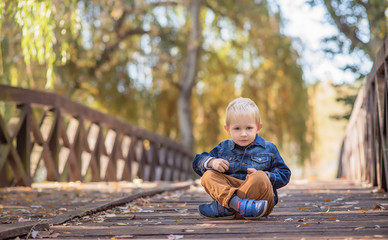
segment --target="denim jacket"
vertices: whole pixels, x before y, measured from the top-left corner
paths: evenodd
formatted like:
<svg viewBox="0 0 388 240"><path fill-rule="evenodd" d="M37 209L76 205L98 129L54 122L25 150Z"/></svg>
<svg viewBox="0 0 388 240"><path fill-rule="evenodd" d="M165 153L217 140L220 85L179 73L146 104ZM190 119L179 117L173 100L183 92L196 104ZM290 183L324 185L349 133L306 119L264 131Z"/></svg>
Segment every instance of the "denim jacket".
<svg viewBox="0 0 388 240"><path fill-rule="evenodd" d="M277 190L278 189L286 185L289 181L291 176L291 172L281 157L277 148L274 144L264 140L264 139L257 134L253 143L245 147L242 147L234 143L232 139L229 139L222 142L209 152L205 152L201 154L196 155L193 161L193 169L200 177L207 169L204 164L209 158L221 158L229 161L229 169L224 173L226 174L244 181L247 175L247 168L253 168L264 171L268 176L272 185L275 196L275 205L278 201L278 197Z"/></svg>

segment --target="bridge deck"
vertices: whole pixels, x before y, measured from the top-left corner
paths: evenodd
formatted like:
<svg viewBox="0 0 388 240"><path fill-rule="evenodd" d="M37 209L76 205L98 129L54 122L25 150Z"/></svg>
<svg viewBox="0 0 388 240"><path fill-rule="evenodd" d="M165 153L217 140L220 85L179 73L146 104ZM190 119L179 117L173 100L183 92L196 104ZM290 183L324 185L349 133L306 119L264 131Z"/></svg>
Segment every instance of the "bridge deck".
<svg viewBox="0 0 388 240"><path fill-rule="evenodd" d="M373 188L353 184L347 181L336 180L328 182L293 182L279 192L281 200L270 216L257 221L241 220L210 220L202 218L198 213L197 206L210 200L201 187L194 184L189 187L184 183L166 186L161 186L129 192L121 191L116 191L109 196L100 191L100 199L95 198L92 204L81 197L92 199L96 193L85 195L85 189L77 192L67 206L66 212L52 215L44 221L54 225L40 227L47 231L39 231L37 223L45 224L37 221L32 215L32 224L36 225L34 230L26 232L31 236L67 239L213 239L271 238L286 239L306 239L334 238L338 239L351 238L355 239L364 238L388 239L388 194L375 192ZM19 228L11 227L18 225L11 222L8 224L0 224L0 237L7 233L21 231L20 224ZM7 201L12 198L5 194L0 203L3 205L2 223L7 215L3 212L9 209ZM153 194L169 189L175 190L162 193L146 198L147 192ZM31 198L30 206L25 206L24 215L34 202ZM64 189L62 188L55 195L62 196ZM45 208L46 213L50 212L49 208ZM46 189L44 193L50 192Z"/></svg>

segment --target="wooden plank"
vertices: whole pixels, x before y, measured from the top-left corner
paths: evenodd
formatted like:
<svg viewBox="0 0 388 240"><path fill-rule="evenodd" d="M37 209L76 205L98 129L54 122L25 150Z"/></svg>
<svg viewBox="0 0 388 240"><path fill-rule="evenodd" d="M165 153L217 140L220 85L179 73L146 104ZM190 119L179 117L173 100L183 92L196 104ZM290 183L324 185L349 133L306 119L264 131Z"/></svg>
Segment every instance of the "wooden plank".
<svg viewBox="0 0 388 240"><path fill-rule="evenodd" d="M21 236L26 235L32 231L32 230L39 231L44 231L45 229L49 229L49 224L47 223L35 223L30 222L26 223L14 224L12 226L4 224L0 224L0 239L6 239L13 238L17 236Z"/></svg>
<svg viewBox="0 0 388 240"><path fill-rule="evenodd" d="M51 220L50 219L50 224L58 225L72 220L73 219L78 218L100 212L112 208L123 205L129 202L137 199L155 195L168 191L175 191L183 189L190 187L191 183L185 182L181 182L183 183L179 183L168 185L170 186L162 187L157 189L145 190L139 193L133 194L116 200L93 204L83 208L79 210L77 210L60 215Z"/></svg>
<svg viewBox="0 0 388 240"><path fill-rule="evenodd" d="M388 58L388 37L386 37L384 42L385 50L385 58Z"/></svg>
<svg viewBox="0 0 388 240"><path fill-rule="evenodd" d="M384 157L384 172L385 180L384 185L385 183L385 188L383 189L388 189L388 61L386 61L385 64L385 91L383 117L383 130L385 134L383 136L384 141L383 148L384 153L382 154L386 157ZM386 44L386 48L388 48L388 45ZM388 39L388 37L386 42L387 43ZM388 49L386 50L388 53Z"/></svg>

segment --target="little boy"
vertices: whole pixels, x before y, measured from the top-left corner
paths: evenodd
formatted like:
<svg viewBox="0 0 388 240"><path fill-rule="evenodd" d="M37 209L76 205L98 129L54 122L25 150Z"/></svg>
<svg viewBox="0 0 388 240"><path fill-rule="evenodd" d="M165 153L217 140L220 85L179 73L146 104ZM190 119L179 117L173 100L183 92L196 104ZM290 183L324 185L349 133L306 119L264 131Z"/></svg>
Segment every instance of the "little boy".
<svg viewBox="0 0 388 240"><path fill-rule="evenodd" d="M222 142L208 153L197 154L193 161L193 169L201 177L201 183L205 190L214 200L209 204L203 204L199 206L199 211L201 215L207 218L218 219L232 219L241 216L246 219L258 219L261 217L269 215L278 201L277 189L286 185L290 181L291 172L283 160L274 144L266 141L261 137L258 134L262 127L260 119L259 109L253 101L247 98L237 98L229 104L226 110L226 122L225 129L232 138Z"/></svg>

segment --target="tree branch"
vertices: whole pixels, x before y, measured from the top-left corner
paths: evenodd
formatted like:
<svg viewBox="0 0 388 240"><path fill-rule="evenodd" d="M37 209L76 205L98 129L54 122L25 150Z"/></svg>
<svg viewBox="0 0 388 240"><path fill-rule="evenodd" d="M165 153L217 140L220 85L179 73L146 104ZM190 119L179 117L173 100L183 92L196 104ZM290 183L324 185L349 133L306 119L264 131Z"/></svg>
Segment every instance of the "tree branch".
<svg viewBox="0 0 388 240"><path fill-rule="evenodd" d="M130 36L136 35L140 35L148 33L148 32L140 28L136 28L138 29L131 29L127 31L123 34L118 35L116 42L109 46L105 48L102 54L100 59L96 61L96 65L93 67L93 71L96 72L101 65L105 62L110 60L110 57L117 49L118 48L121 41Z"/></svg>
<svg viewBox="0 0 388 240"><path fill-rule="evenodd" d="M370 54L370 50L367 44L366 44L359 39L356 33L356 29L351 27L348 25L342 22L341 16L339 16L336 14L334 9L331 4L332 0L324 0L324 3L331 17L338 28L345 36L351 40L353 46L357 47L364 50L368 55Z"/></svg>
<svg viewBox="0 0 388 240"><path fill-rule="evenodd" d="M114 26L113 28L117 35L117 40L112 44L106 47L101 55L101 59L97 60L96 64L91 71L95 72L100 68L103 63L110 60L110 57L117 49L122 40L123 40L130 36L136 35L140 35L145 34L150 32L145 30L141 28L131 29L123 33L121 33L123 24L125 22L125 18L129 15L127 14L133 13L135 8L130 9L132 10L125 9L119 18L115 21ZM160 6L173 6L177 5L177 2L173 1L168 1L164 2L156 2L149 5L150 7L154 8ZM146 9L142 9L142 13L140 14L144 14L147 12Z"/></svg>

